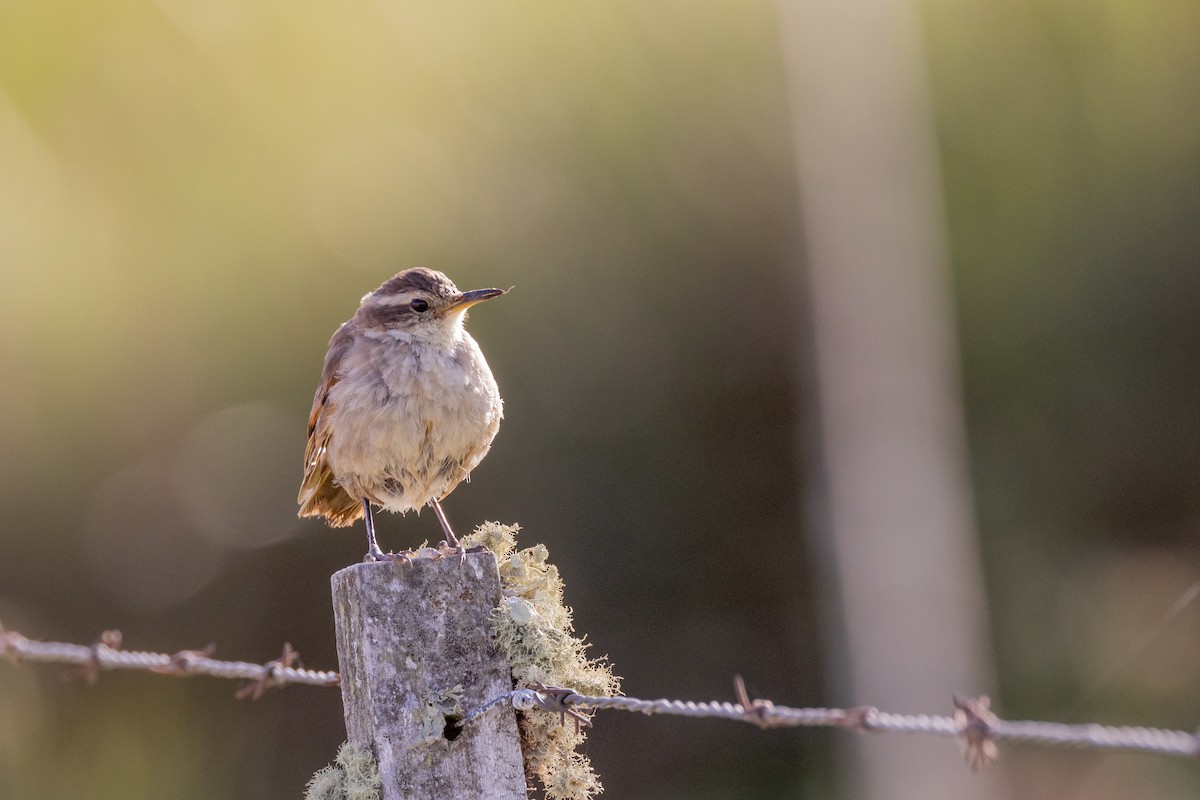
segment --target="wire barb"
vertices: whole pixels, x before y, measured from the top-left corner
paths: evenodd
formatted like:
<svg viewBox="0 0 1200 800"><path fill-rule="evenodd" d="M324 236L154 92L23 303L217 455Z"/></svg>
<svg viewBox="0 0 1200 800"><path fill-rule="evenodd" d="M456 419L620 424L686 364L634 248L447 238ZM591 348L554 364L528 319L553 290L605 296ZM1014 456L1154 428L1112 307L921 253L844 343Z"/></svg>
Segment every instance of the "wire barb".
<svg viewBox="0 0 1200 800"><path fill-rule="evenodd" d="M90 685L94 685L98 681L104 655L120 651L123 638L121 631L117 629L104 630L95 642L89 648L89 658L82 663L77 670L69 671L64 675L64 679L83 679Z"/></svg>
<svg viewBox="0 0 1200 800"><path fill-rule="evenodd" d="M164 666L154 666L147 668L152 672L179 677L190 675L201 659L211 659L217 649L214 643L210 643L202 650L183 650L171 655L168 664Z"/></svg>
<svg viewBox="0 0 1200 800"><path fill-rule="evenodd" d="M740 674L734 674L734 688L738 701L744 712L746 720L764 729L783 726L787 724L772 718L771 714L775 706L772 701L760 699L750 700L744 680Z"/></svg>
<svg viewBox="0 0 1200 800"><path fill-rule="evenodd" d="M299 654L285 641L281 657L264 664L261 676L255 681L239 690L234 696L238 699L245 699L258 700L270 688L278 684L278 676L281 670L289 669L299 664Z"/></svg>
<svg viewBox="0 0 1200 800"><path fill-rule="evenodd" d="M575 724L576 733L579 733L581 727L591 727L592 723L587 716L576 711L571 707L575 699L579 697L572 689L548 686L538 682L533 684L537 704L545 710L560 713L560 725L565 725L565 718L570 716Z"/></svg>
<svg viewBox="0 0 1200 800"><path fill-rule="evenodd" d="M999 751L993 737L996 724L1001 721L990 709L990 698L984 695L974 698L955 695L954 700L955 711L954 718L961 731L959 738L964 750L964 757L973 772L978 772L998 759Z"/></svg>

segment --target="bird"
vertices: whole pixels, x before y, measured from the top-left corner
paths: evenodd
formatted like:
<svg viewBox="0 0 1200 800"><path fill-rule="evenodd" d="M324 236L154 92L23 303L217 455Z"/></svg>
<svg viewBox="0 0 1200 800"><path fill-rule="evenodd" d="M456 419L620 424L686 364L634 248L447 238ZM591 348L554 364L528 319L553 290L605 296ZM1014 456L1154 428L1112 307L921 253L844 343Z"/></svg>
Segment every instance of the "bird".
<svg viewBox="0 0 1200 800"><path fill-rule="evenodd" d="M332 334L309 416L303 478L298 495L299 517L323 517L331 527L346 527L363 517L368 537L367 562L395 558L381 550L375 532L373 506L402 514L431 505L444 533L446 547L463 551L440 504L486 457L503 418L503 403L495 378L479 346L464 328L468 308L507 293L508 289L489 288L463 292L442 272L421 267L400 271L362 298L355 314Z"/></svg>

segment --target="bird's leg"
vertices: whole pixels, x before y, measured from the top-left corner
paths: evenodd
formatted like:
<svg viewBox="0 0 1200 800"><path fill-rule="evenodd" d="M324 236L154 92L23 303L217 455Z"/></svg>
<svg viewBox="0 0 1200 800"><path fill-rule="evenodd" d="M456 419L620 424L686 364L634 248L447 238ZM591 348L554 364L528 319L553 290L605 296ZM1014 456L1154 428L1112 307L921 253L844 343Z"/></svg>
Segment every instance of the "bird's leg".
<svg viewBox="0 0 1200 800"><path fill-rule="evenodd" d="M385 559L385 555L378 545L375 532L373 517L370 501L366 497L362 497L362 503L365 514L365 522L368 538L368 552L364 560L369 561L380 561Z"/></svg>
<svg viewBox="0 0 1200 800"><path fill-rule="evenodd" d="M437 518L446 536L447 542L450 548L458 550L462 549L458 539L454 533L440 504L437 499L432 499L430 503L434 509Z"/></svg>

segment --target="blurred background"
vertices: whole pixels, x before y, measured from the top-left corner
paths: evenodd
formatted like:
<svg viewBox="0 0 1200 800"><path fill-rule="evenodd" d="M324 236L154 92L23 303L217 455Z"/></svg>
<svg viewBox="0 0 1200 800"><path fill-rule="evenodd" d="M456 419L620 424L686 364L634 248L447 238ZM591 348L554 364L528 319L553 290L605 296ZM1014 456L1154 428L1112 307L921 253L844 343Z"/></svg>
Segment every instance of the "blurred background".
<svg viewBox="0 0 1200 800"><path fill-rule="evenodd" d="M796 165L778 6L766 2L446 4L155 0L5 0L0 18L0 621L30 637L90 643L103 628L120 627L128 648L171 652L217 642L220 657L267 662L289 640L312 668L336 667L328 575L364 553L362 527L340 532L294 517L307 415L328 337L365 294L398 269L421 264L443 269L463 288L516 285L511 295L475 311L471 323L507 398L506 422L489 457L445 506L460 530L489 518L523 525L523 544L545 543L564 576L577 624L637 697L728 698L737 671L755 693L793 706L830 703L828 592L812 546L815 459L805 449L814 403ZM1200 575L1200 6L1184 0L1082 4L1062 0L930 1L918 7L941 184L965 401L967 440L1000 714L1010 717L1195 728L1200 687L1200 604L1169 610ZM0 798L296 797L345 737L337 691L295 686L247 704L223 681L107 672L95 686L63 681L57 668L0 664ZM846 768L832 731L760 731L747 725L601 715L587 749L612 798L835 797ZM1009 780L1023 798L1194 797L1200 780L1192 765L1138 756L1040 750L1006 747ZM435 519L380 517L384 547L399 548L437 537ZM964 769L949 741L928 740L950 769Z"/></svg>

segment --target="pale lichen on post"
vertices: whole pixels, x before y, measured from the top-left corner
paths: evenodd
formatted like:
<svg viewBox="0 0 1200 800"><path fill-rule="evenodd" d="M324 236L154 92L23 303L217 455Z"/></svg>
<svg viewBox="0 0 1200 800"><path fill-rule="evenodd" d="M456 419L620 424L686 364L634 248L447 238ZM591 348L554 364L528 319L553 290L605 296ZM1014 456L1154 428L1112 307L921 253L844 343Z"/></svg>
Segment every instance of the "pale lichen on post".
<svg viewBox="0 0 1200 800"><path fill-rule="evenodd" d="M318 771L309 782L305 795L305 800L380 800L381 783L378 768L370 751L356 744L344 743L339 750L334 763Z"/></svg>
<svg viewBox="0 0 1200 800"><path fill-rule="evenodd" d="M515 537L520 526L486 522L462 540L466 546L483 545L497 555L504 600L491 616L496 641L508 661L516 688L527 688L536 683L568 687L586 695L609 696L619 693L619 679L614 676L606 658L588 658L586 643L574 633L570 609L563 603L563 584L556 567L548 562L548 550L541 544L517 551ZM563 724L560 716L540 709L517 713L526 772L541 783L549 800L586 800L603 790L586 756L575 750L587 737L582 727L571 723Z"/></svg>

